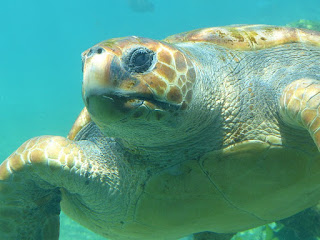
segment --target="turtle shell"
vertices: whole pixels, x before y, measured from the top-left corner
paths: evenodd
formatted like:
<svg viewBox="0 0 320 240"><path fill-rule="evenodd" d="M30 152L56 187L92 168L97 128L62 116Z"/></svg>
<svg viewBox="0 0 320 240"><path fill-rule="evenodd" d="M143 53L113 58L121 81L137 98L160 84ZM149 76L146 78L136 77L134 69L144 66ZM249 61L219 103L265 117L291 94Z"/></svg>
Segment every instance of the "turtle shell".
<svg viewBox="0 0 320 240"><path fill-rule="evenodd" d="M223 46L232 49L246 51L263 49L273 47L279 45L297 42L320 46L320 32L304 29L300 29L288 27L284 27L265 25L229 25L231 26L220 27L204 28L178 34L167 37L167 38L163 40L169 43L190 42L208 42Z"/></svg>

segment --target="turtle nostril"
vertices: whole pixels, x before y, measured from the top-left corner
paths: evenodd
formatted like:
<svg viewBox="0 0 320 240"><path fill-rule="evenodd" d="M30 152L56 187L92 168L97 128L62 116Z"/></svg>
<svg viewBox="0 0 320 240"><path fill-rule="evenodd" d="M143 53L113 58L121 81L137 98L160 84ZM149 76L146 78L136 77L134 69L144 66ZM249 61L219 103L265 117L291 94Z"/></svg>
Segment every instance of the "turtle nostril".
<svg viewBox="0 0 320 240"><path fill-rule="evenodd" d="M87 58L91 57L95 54L101 54L104 50L103 48L99 47L95 47L91 48L87 54Z"/></svg>
<svg viewBox="0 0 320 240"><path fill-rule="evenodd" d="M93 50L91 48L87 54L87 58L91 57L93 54Z"/></svg>

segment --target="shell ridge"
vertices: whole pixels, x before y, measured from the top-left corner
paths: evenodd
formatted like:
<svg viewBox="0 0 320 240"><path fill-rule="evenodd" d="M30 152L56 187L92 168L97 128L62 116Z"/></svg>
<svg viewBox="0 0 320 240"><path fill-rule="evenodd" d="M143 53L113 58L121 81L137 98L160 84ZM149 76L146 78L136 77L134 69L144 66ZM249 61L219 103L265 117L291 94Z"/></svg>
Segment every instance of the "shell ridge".
<svg viewBox="0 0 320 240"><path fill-rule="evenodd" d="M174 35L167 37L164 41L169 43L190 42L194 43L203 42L207 42L215 44L235 50L239 50L246 51L263 49L291 43L300 43L314 45L320 45L320 32L304 29L280 26L264 25L229 25L231 26L221 27L204 28Z"/></svg>

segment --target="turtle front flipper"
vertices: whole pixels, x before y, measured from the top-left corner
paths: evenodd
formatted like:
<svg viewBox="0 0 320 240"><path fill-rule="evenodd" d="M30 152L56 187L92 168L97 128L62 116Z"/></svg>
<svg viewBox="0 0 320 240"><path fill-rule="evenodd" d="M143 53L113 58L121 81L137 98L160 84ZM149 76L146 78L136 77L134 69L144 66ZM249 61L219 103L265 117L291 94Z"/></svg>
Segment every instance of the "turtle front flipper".
<svg viewBox="0 0 320 240"><path fill-rule="evenodd" d="M4 239L8 240L15 239L45 239L51 240L59 238L59 218L60 212L61 190L74 191L75 185L81 183L80 175L85 169L85 157L83 153L77 145L71 141L62 137L44 136L31 139L25 143L0 165L0 240ZM80 182L76 183L75 178ZM78 179L77 177L71 175L78 175Z"/></svg>
<svg viewBox="0 0 320 240"><path fill-rule="evenodd" d="M280 100L280 114L285 122L291 125L299 128L303 128L308 130L317 147L320 152L320 81L312 79L303 78L295 81L288 85L283 91Z"/></svg>

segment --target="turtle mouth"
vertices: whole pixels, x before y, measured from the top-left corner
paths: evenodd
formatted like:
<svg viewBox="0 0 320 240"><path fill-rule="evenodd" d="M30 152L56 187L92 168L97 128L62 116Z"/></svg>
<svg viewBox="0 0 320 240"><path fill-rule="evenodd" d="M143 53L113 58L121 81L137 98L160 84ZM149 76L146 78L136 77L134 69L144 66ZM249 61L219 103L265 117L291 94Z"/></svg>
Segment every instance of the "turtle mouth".
<svg viewBox="0 0 320 240"><path fill-rule="evenodd" d="M149 94L144 94L146 95L136 93L132 93L115 92L111 93L103 93L96 96L98 97L106 101L106 102L113 103L115 108L120 109L132 110L141 106L144 105L152 106L152 108L162 110L178 110L180 107L180 105L170 103L156 99L153 95ZM88 107L90 103L90 102L89 98L87 98L86 100Z"/></svg>

